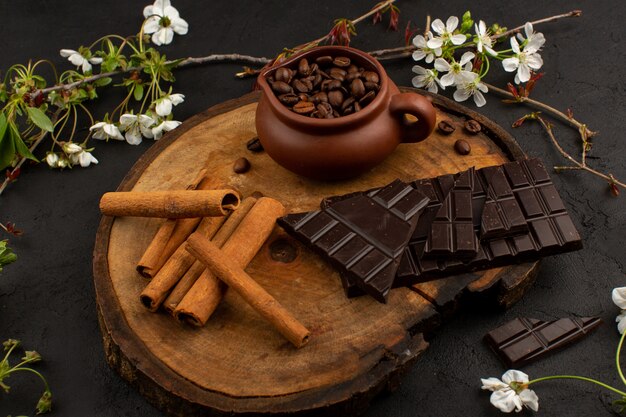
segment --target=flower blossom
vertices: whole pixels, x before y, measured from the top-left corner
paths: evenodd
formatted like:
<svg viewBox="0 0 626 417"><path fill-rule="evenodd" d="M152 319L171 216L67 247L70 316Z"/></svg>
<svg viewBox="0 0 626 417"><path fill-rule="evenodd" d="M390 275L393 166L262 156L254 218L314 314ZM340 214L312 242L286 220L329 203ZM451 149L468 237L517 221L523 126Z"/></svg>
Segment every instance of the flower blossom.
<svg viewBox="0 0 626 417"><path fill-rule="evenodd" d="M460 45L464 43L466 39L466 35L460 34L453 35L453 33L457 28L459 21L458 17L454 16L450 16L447 20L445 26L441 20L442 19L437 19L432 22L432 28L439 36L434 37L427 42L427 46L433 49L440 48L444 45L450 42L454 45Z"/></svg>
<svg viewBox="0 0 626 417"><path fill-rule="evenodd" d="M82 150L81 152L72 154L70 156L70 162L74 165L79 165L84 168L88 167L91 164L98 164L98 160L87 150Z"/></svg>
<svg viewBox="0 0 626 417"><path fill-rule="evenodd" d="M171 44L175 32L180 35L185 35L188 31L188 23L179 16L179 12L171 5L170 0L156 0L153 5L149 5L145 7L143 13L146 20L144 27L144 33L148 34L152 34L152 42L157 45Z"/></svg>
<svg viewBox="0 0 626 417"><path fill-rule="evenodd" d="M486 105L486 100L483 94L488 92L488 88L481 80L478 74L472 72L472 78L468 80L464 80L456 85L457 89L453 95L454 99L458 102L466 101L469 97L473 97L475 104L479 107Z"/></svg>
<svg viewBox="0 0 626 417"><path fill-rule="evenodd" d="M90 51L86 49L81 53L81 52L70 49L60 49L60 55L67 58L74 65L78 67L82 67L83 74L92 70L92 64L98 64L102 63L103 59L99 57L92 57Z"/></svg>
<svg viewBox="0 0 626 417"><path fill-rule="evenodd" d="M458 62L453 59L451 63L442 58L437 58L435 61L434 66L437 71L448 73L441 77L440 83L443 88L450 85L458 85L473 80L473 75L474 73L463 68L463 67L475 57L474 53L470 52L465 52L462 56L459 62Z"/></svg>
<svg viewBox="0 0 626 417"><path fill-rule="evenodd" d="M412 69L413 72L417 74L412 80L413 86L417 88L426 88L429 92L434 93L438 93L438 85L440 85L440 81L437 76L437 72L431 69L427 69L417 65L414 65ZM441 86L443 90L446 87Z"/></svg>
<svg viewBox="0 0 626 417"><path fill-rule="evenodd" d="M626 287L621 287L613 289L612 294L612 300L621 310L620 314L616 318L617 325L619 333L623 334L626 328L626 320L624 320L626 317Z"/></svg>
<svg viewBox="0 0 626 417"><path fill-rule="evenodd" d="M488 32L485 22L480 19L479 24L475 24L476 37L477 43L477 50L483 54L483 50L493 56L497 56L498 54L492 47L493 41Z"/></svg>
<svg viewBox="0 0 626 417"><path fill-rule="evenodd" d="M175 94L167 94L163 96L156 101L156 112L159 116L164 117L169 115L172 111L172 107L184 102L184 95L177 93Z"/></svg>
<svg viewBox="0 0 626 417"><path fill-rule="evenodd" d="M152 133L154 137L154 140L159 140L162 136L164 132L167 132L176 128L181 124L181 122L172 120L168 121L164 121L152 129Z"/></svg>
<svg viewBox="0 0 626 417"><path fill-rule="evenodd" d="M99 122L91 126L89 130L93 132L93 138L96 139L107 140L111 138L118 140L124 140L118 127L111 123L105 122Z"/></svg>
<svg viewBox="0 0 626 417"><path fill-rule="evenodd" d="M66 154L75 154L79 153L83 151L83 148L79 145L75 143L71 142L66 142L68 143L63 144L63 149Z"/></svg>
<svg viewBox="0 0 626 417"><path fill-rule="evenodd" d="M526 42L525 49L530 50L538 51L545 43L545 38L543 34L539 32L534 32L532 23L527 22L524 27L526 38L524 38L522 34L518 33L517 38L522 42Z"/></svg>
<svg viewBox="0 0 626 417"><path fill-rule="evenodd" d="M413 44L417 49L413 52L412 56L413 60L418 61L425 58L425 63L431 63L436 57L441 56L442 52L441 46L433 49L428 47L426 38L422 35L418 35L413 38ZM428 32L427 37L431 38L433 37L432 32Z"/></svg>
<svg viewBox="0 0 626 417"><path fill-rule="evenodd" d="M512 37L510 40L512 50L515 54L514 57L503 59L502 64L505 71L510 72L517 71L515 78L515 83L526 82L530 80L531 76L531 70L539 70L543 64L543 60L535 48L536 43L533 45L527 44L522 51L516 38Z"/></svg>
<svg viewBox="0 0 626 417"><path fill-rule="evenodd" d="M486 379L481 379L482 385L481 389L492 391L490 402L502 412L509 413L513 411L520 412L524 406L534 411L538 411L538 398L535 392L527 388L529 380L527 374L517 370L509 370L503 374L502 380L493 377Z"/></svg>
<svg viewBox="0 0 626 417"><path fill-rule="evenodd" d="M137 115L131 114L124 114L120 116L120 130L125 132L125 137L127 142L132 145L136 145L140 144L142 140L142 136L148 138L154 137L151 130L151 126L155 124L155 120L149 116L142 114Z"/></svg>
<svg viewBox="0 0 626 417"><path fill-rule="evenodd" d="M58 164L60 159L59 157L56 153L52 152L48 152L45 159L50 168L56 168L60 166Z"/></svg>

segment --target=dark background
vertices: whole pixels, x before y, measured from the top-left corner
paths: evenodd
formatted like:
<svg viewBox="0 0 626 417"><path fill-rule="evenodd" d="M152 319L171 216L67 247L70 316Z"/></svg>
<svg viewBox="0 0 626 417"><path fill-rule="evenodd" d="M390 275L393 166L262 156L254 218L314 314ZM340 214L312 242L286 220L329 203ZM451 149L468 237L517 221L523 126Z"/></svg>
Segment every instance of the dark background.
<svg viewBox="0 0 626 417"><path fill-rule="evenodd" d="M114 190L130 167L153 142L148 140L136 147L121 142L97 143L94 153L101 163L87 169L52 171L43 166L27 166L19 180L0 197L0 221L14 221L26 234L10 240L20 259L0 273L0 339L20 338L27 348L39 351L46 361L35 366L47 376L54 395L54 416L162 416L105 364L97 320L92 275L92 249L99 220L98 201L103 192ZM496 415L500 413L489 404L489 393L480 391L480 377L498 376L505 370L480 340L485 332L519 315L547 320L572 315L600 315L606 323L590 337L560 353L523 368L532 378L555 374L577 374L597 378L620 387L613 359L619 336L613 322L619 311L610 301L611 288L626 285L624 273L626 221L624 198L612 198L603 179L570 171L553 177L584 239L585 250L543 260L536 284L510 311L502 312L466 308L435 335L431 346L412 369L397 392L374 401L366 416L425 416ZM625 180L623 125L626 115L625 50L624 46L626 6L618 1L544 1L540 2L464 1L429 2L399 0L402 29L409 19L422 28L427 14L445 19L471 8L474 17L512 27L527 21L580 8L584 16L538 27L548 39L543 52L545 74L533 96L563 110L570 106L578 118L599 131L590 164ZM175 37L174 43L161 49L171 58L235 52L269 57L285 48L319 37L329 30L335 17L356 17L373 6L375 1L206 1L174 0L174 5L190 26L189 35ZM0 68L4 71L13 63L24 63L30 58L49 58L65 70L70 65L57 54L61 48L76 48L111 32L126 35L138 32L146 2L103 0L97 2L55 1L4 1L0 5ZM174 91L186 94L186 102L175 109L176 118L181 121L215 104L248 93L253 81L233 78L241 64L219 64L178 70ZM587 383L559 381L542 383L534 387L540 398L540 415L602 416L612 414L610 402L618 396ZM33 375L11 377L12 394L0 393L0 415L31 414L42 387ZM528 155L543 157L547 165L564 163L537 124L528 124L517 130L510 129ZM403 33L386 31L386 25L360 24L353 46L366 50L401 46ZM530 109L503 105L496 96L490 95L482 112L506 128ZM99 119L121 100L121 91L109 90L88 106ZM399 85L410 85L412 60L384 64L392 79ZM566 149L578 156L577 134L558 122L555 131ZM489 80L502 87L512 77L493 65Z"/></svg>

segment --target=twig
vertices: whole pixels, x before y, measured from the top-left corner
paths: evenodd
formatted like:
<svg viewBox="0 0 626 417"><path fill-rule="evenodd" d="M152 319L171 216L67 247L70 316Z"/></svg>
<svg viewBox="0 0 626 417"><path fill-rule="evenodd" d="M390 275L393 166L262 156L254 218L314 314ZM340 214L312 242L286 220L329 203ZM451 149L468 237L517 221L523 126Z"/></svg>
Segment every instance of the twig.
<svg viewBox="0 0 626 417"><path fill-rule="evenodd" d="M489 89L489 90L494 92L501 96L509 98L517 102L526 104L542 110L559 118L580 131L585 131L589 137L596 135L598 131L592 131L587 128L586 124L582 123L560 111L544 103L527 97L520 96L516 98L512 93L487 83L483 81L483 82Z"/></svg>
<svg viewBox="0 0 626 417"><path fill-rule="evenodd" d="M626 184L623 183L614 178L611 174L604 174L589 167L576 160L563 149L558 142L552 130L552 126L548 123L540 116L534 116L541 124L548 134L554 145L562 156L564 157L577 166L575 167L559 167L562 169L576 169L576 168L587 171L597 176L606 180L611 184L619 185L623 188L626 188Z"/></svg>
<svg viewBox="0 0 626 417"><path fill-rule="evenodd" d="M573 10L572 11L565 13L541 19L529 22L534 25L556 21L563 18L578 17L582 16L582 10ZM515 28L506 31L500 34L492 36L493 39L498 39L503 37L507 37L513 34L520 32L524 29L525 25L522 25Z"/></svg>

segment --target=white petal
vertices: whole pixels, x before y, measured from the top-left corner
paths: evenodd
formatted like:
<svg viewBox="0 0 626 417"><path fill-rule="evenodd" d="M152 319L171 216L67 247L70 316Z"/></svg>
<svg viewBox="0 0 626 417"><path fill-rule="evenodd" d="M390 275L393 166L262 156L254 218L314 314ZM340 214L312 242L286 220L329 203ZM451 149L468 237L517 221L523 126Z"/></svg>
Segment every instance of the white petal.
<svg viewBox="0 0 626 417"><path fill-rule="evenodd" d="M451 67L451 66L445 59L441 58L437 58L435 61L434 66L438 71L449 71Z"/></svg>
<svg viewBox="0 0 626 417"><path fill-rule="evenodd" d="M483 43L481 39L479 38L477 42L477 49L481 54L483 51Z"/></svg>
<svg viewBox="0 0 626 417"><path fill-rule="evenodd" d="M103 127L103 131L111 138L118 140L124 140L124 138L118 128L114 125L110 123L106 123Z"/></svg>
<svg viewBox="0 0 626 417"><path fill-rule="evenodd" d="M490 399L491 404L503 412L508 413L512 412L515 407L514 400L517 396L513 390L500 390L492 392Z"/></svg>
<svg viewBox="0 0 626 417"><path fill-rule="evenodd" d="M518 73L517 72L514 78L514 81L516 84L520 84L520 81Z"/></svg>
<svg viewBox="0 0 626 417"><path fill-rule="evenodd" d="M82 168L83 167L88 167L92 162L96 164L99 162L88 152L82 152L82 153L78 155L78 161Z"/></svg>
<svg viewBox="0 0 626 417"><path fill-rule="evenodd" d="M510 385L511 382L527 383L529 380L528 375L521 371L512 369L505 372L502 377L502 381L507 384Z"/></svg>
<svg viewBox="0 0 626 417"><path fill-rule="evenodd" d="M519 79L519 81L523 83L529 81L530 79L530 69L528 65L526 64L520 64L519 69L518 67L517 75Z"/></svg>
<svg viewBox="0 0 626 417"><path fill-rule="evenodd" d="M57 154L53 153L48 153L45 159L48 164L51 168L56 168L58 165L59 158Z"/></svg>
<svg viewBox="0 0 626 417"><path fill-rule="evenodd" d="M626 287L617 287L612 290L612 300L620 309L625 310L626 310Z"/></svg>
<svg viewBox="0 0 626 417"><path fill-rule="evenodd" d="M519 393L519 396L523 404L530 409L536 412L539 408L538 401L538 397L533 390L526 389Z"/></svg>
<svg viewBox="0 0 626 417"><path fill-rule="evenodd" d="M520 397L518 395L514 395L516 396L512 397L513 403L515 407L515 411L518 412L520 412L523 408L523 404Z"/></svg>
<svg viewBox="0 0 626 417"><path fill-rule="evenodd" d="M137 116L140 126L147 127L149 127L155 123L155 120L148 116L143 114Z"/></svg>
<svg viewBox="0 0 626 417"><path fill-rule="evenodd" d="M157 32L160 28L159 22L159 18L157 16L153 16L153 17L148 18L144 25L144 33L147 34L151 34Z"/></svg>
<svg viewBox="0 0 626 417"><path fill-rule="evenodd" d="M498 379L494 377L492 377L485 379L481 378L482 385L481 389L485 390L494 391L502 389L507 387L508 386Z"/></svg>
<svg viewBox="0 0 626 417"><path fill-rule="evenodd" d="M423 50L419 49L415 51L414 51L412 55L413 60L418 61L426 57L426 53Z"/></svg>
<svg viewBox="0 0 626 417"><path fill-rule="evenodd" d="M443 87L449 86L454 84L455 78L454 74L452 73L448 73L441 77L440 82Z"/></svg>
<svg viewBox="0 0 626 417"><path fill-rule="evenodd" d="M142 141L142 136L140 132L139 126L135 125L132 129L129 129L125 134L126 141L131 145L139 145Z"/></svg>
<svg viewBox="0 0 626 417"><path fill-rule="evenodd" d="M412 67L412 71L415 73L420 75L424 75L428 73L428 71L424 68L418 65L416 65Z"/></svg>
<svg viewBox="0 0 626 417"><path fill-rule="evenodd" d="M171 27L175 33L179 34L180 35L184 35L188 33L188 23L184 20L180 18L172 18L171 21Z"/></svg>
<svg viewBox="0 0 626 417"><path fill-rule="evenodd" d="M438 57L442 55L442 48L440 47L436 47L438 48L434 48L434 52L437 57L438 55Z"/></svg>
<svg viewBox="0 0 626 417"><path fill-rule="evenodd" d="M457 74L455 74L455 81L458 83L469 83L473 82L477 77L478 79L478 74L470 71L463 70Z"/></svg>
<svg viewBox="0 0 626 417"><path fill-rule="evenodd" d="M517 41L513 36L510 41L511 47L514 53L519 54L520 52L520 50L519 45Z"/></svg>
<svg viewBox="0 0 626 417"><path fill-rule="evenodd" d="M153 5L155 13L157 13L161 15L161 16L165 15L164 12L167 7L171 7L171 5L170 0L155 0L155 1Z"/></svg>
<svg viewBox="0 0 626 417"><path fill-rule="evenodd" d="M412 78L412 85L417 88L421 88L425 86L426 84L425 77L423 76L416 76Z"/></svg>
<svg viewBox="0 0 626 417"><path fill-rule="evenodd" d="M166 16L171 19L170 20L175 18L179 18L179 13L177 9L170 5L169 5L165 7L164 7L163 11L165 16Z"/></svg>
<svg viewBox="0 0 626 417"><path fill-rule="evenodd" d="M471 93L467 90L462 88L459 88L454 92L453 97L457 102L461 102L465 101L470 97Z"/></svg>
<svg viewBox="0 0 626 417"><path fill-rule="evenodd" d="M172 110L172 103L170 99L166 98L156 103L156 112L159 116L164 117L170 114Z"/></svg>
<svg viewBox="0 0 626 417"><path fill-rule="evenodd" d="M413 38L413 45L420 49L422 49L426 47L426 40L423 35L418 35Z"/></svg>
<svg viewBox="0 0 626 417"><path fill-rule="evenodd" d="M541 68L543 64L543 61L540 55L536 53L534 53L527 56L526 61L527 65L531 68L536 70Z"/></svg>
<svg viewBox="0 0 626 417"><path fill-rule="evenodd" d="M441 20L442 19L435 19L432 23L431 27L436 33L440 34L444 33L445 29L445 26Z"/></svg>
<svg viewBox="0 0 626 417"><path fill-rule="evenodd" d="M98 129L98 130L103 128L102 127L105 125L105 122L98 122L91 126L89 129L91 131Z"/></svg>
<svg viewBox="0 0 626 417"><path fill-rule="evenodd" d="M77 51L69 49L61 49L60 51L60 55L63 57L69 57L72 55L80 55Z"/></svg>
<svg viewBox="0 0 626 417"><path fill-rule="evenodd" d="M71 154L79 153L83 152L83 148L79 145L75 143L66 143L63 147L63 149L66 153Z"/></svg>
<svg viewBox="0 0 626 417"><path fill-rule="evenodd" d="M76 53L69 56L68 59L73 65L78 66L82 66L85 61L85 59L80 54Z"/></svg>
<svg viewBox="0 0 626 417"><path fill-rule="evenodd" d="M137 121L137 116L133 114L124 114L120 116L120 128L122 131L127 129L128 127L129 126Z"/></svg>
<svg viewBox="0 0 626 417"><path fill-rule="evenodd" d="M483 94L479 91L474 91L473 97L474 95L474 101L477 106L477 107L481 107L485 105L486 103L486 99L485 99Z"/></svg>
<svg viewBox="0 0 626 417"><path fill-rule="evenodd" d="M485 45L486 52L495 57L499 54L491 47L486 45Z"/></svg>
<svg viewBox="0 0 626 417"><path fill-rule="evenodd" d="M429 64L432 63L435 58L434 54L431 53L426 56L425 62Z"/></svg>
<svg viewBox="0 0 626 417"><path fill-rule="evenodd" d="M145 7L143 11L144 18L147 18L154 14L153 7L153 5L149 5Z"/></svg>
<svg viewBox="0 0 626 417"><path fill-rule="evenodd" d="M154 140L159 140L162 136L163 134L164 122L155 127L153 129L152 127L152 132Z"/></svg>
<svg viewBox="0 0 626 417"><path fill-rule="evenodd" d="M466 35L462 34L457 34L452 36L451 35L450 41L455 45L459 45L463 44L466 40Z"/></svg>
<svg viewBox="0 0 626 417"><path fill-rule="evenodd" d="M451 33L457 28L459 21L458 17L455 16L451 16L447 19L446 26L447 31Z"/></svg>
<svg viewBox="0 0 626 417"><path fill-rule="evenodd" d="M89 59L89 63L97 65L102 63L103 62L103 58L99 57L93 57Z"/></svg>
<svg viewBox="0 0 626 417"><path fill-rule="evenodd" d="M439 37L435 37L437 38L430 39L427 43L428 48L434 49L442 47L443 43L443 40Z"/></svg>
<svg viewBox="0 0 626 417"><path fill-rule="evenodd" d="M437 93L438 91L438 87L436 82L430 82L428 85L428 86L427 90L432 93Z"/></svg>
<svg viewBox="0 0 626 417"><path fill-rule="evenodd" d="M482 91L482 92L486 93L488 92L488 88L487 85L481 82L480 81L477 85L478 90Z"/></svg>
<svg viewBox="0 0 626 417"><path fill-rule="evenodd" d="M480 19L478 27L479 31L478 34L481 35L485 35L487 31L486 25L484 21Z"/></svg>
<svg viewBox="0 0 626 417"><path fill-rule="evenodd" d="M107 136L104 130L100 129L96 131L95 132L92 136L92 138L97 139L103 140L107 138Z"/></svg>
<svg viewBox="0 0 626 417"><path fill-rule="evenodd" d="M625 329L626 329L626 311L622 311L616 318L616 322L618 323L617 327L620 334L623 334Z"/></svg>
<svg viewBox="0 0 626 417"><path fill-rule="evenodd" d="M475 54L471 52L468 51L463 54L460 60L460 64L463 65L464 65L470 61L475 57Z"/></svg>
<svg viewBox="0 0 626 417"><path fill-rule="evenodd" d="M185 95L179 93L175 93L170 95L170 99L173 105L175 106L183 102L184 102Z"/></svg>
<svg viewBox="0 0 626 417"><path fill-rule="evenodd" d="M145 126L140 125L140 130L143 137L148 138L154 138L154 135L151 128L148 126L143 127Z"/></svg>
<svg viewBox="0 0 626 417"><path fill-rule="evenodd" d="M524 50L528 52L535 52L539 50L545 43L545 38L543 34L541 33L537 33L535 34L534 34L525 47Z"/></svg>
<svg viewBox="0 0 626 417"><path fill-rule="evenodd" d="M534 32L532 23L530 22L526 22L524 27L526 36L526 38L530 38L533 33Z"/></svg>
<svg viewBox="0 0 626 417"><path fill-rule="evenodd" d="M180 121L171 120L163 122L163 130L165 131L169 131L177 128L181 123Z"/></svg>
<svg viewBox="0 0 626 417"><path fill-rule="evenodd" d="M172 42L174 33L172 28L168 27L166 28L162 28L154 34L153 33L152 40L153 42L158 45L166 45L171 43ZM155 38L158 38L158 44L155 40Z"/></svg>
<svg viewBox="0 0 626 417"><path fill-rule="evenodd" d="M83 59L82 65L82 69L83 73L87 73L87 72L91 71L92 67L92 66L88 60L87 59Z"/></svg>
<svg viewBox="0 0 626 417"><path fill-rule="evenodd" d="M503 67L506 72L512 72L516 70L518 68L519 64L519 60L516 56L512 58L507 58L502 61L502 63Z"/></svg>

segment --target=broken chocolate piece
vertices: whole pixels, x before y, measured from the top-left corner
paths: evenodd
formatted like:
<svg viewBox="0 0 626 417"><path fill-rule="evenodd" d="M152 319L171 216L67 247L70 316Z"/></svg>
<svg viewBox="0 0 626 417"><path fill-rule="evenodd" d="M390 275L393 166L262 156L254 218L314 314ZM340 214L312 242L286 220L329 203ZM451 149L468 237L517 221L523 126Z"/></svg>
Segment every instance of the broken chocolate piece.
<svg viewBox="0 0 626 417"><path fill-rule="evenodd" d="M528 186L523 180L520 184L519 180L514 186L510 184L502 168L498 167L490 177L488 195L482 214L480 236L481 241L515 235L524 232L528 231L528 225L515 196L514 191L521 191L521 187L525 188Z"/></svg>
<svg viewBox="0 0 626 417"><path fill-rule="evenodd" d="M601 318L584 318L572 317L548 322L526 318L517 318L491 331L485 335L484 340L508 367L519 367L569 344L583 337L602 323Z"/></svg>
<svg viewBox="0 0 626 417"><path fill-rule="evenodd" d="M277 220L283 228L327 259L343 273L356 283L358 287L380 302L385 302L394 281L400 258L421 213L428 203L428 198L408 184L397 180L387 186L364 193L354 193L346 197L338 197L324 201L321 210L305 213L291 214Z"/></svg>

